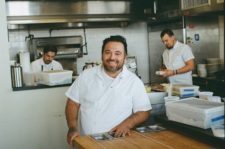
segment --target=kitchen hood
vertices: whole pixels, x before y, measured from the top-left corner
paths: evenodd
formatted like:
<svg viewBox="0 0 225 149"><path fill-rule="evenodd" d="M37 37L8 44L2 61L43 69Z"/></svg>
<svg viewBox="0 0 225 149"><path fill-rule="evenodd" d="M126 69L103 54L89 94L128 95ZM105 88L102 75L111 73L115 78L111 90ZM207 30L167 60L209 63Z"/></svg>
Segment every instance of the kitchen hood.
<svg viewBox="0 0 225 149"><path fill-rule="evenodd" d="M224 0L203 0L205 1L199 0L194 3L189 1L182 0L181 7L184 16L191 16L208 15L224 15Z"/></svg>
<svg viewBox="0 0 225 149"><path fill-rule="evenodd" d="M37 24L60 23L66 23L71 26L80 27L85 23L94 22L95 24L101 22L122 22L121 26L127 25L127 22L137 21L141 21L146 19L146 15L144 13L144 4L142 0L138 1L132 0L115 0L113 1L93 0L36 0L6 0L6 9L7 19L8 25L12 27L16 25L31 24Z"/></svg>

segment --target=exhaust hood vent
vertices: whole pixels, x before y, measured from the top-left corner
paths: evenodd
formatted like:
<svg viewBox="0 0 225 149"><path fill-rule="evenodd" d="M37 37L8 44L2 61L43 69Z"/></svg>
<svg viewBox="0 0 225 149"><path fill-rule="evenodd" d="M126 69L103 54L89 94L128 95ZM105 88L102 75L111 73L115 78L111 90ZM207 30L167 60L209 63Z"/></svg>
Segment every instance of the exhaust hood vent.
<svg viewBox="0 0 225 149"><path fill-rule="evenodd" d="M182 12L180 8L180 0L153 0L149 3L151 3L151 9L155 10L154 11L154 15L150 15L148 18L148 23L151 25L157 25L162 23L179 19L181 19L182 15Z"/></svg>
<svg viewBox="0 0 225 149"><path fill-rule="evenodd" d="M183 14L186 15L194 16L195 15L218 15L224 15L224 0L203 0L205 1L200 0L196 0L195 3L189 1L183 0L181 0L181 9L183 10Z"/></svg>
<svg viewBox="0 0 225 149"><path fill-rule="evenodd" d="M146 20L146 16L144 13L144 4L140 1L131 0L129 1L125 0L107 1L80 0L76 1L68 0L50 0L26 1L22 0L18 1L12 1L8 0L6 3L6 11L8 24L13 26L14 25L28 24L59 23L74 23L75 27L80 23L99 22L125 22L119 25L123 26L127 24L126 22L136 21L142 21Z"/></svg>

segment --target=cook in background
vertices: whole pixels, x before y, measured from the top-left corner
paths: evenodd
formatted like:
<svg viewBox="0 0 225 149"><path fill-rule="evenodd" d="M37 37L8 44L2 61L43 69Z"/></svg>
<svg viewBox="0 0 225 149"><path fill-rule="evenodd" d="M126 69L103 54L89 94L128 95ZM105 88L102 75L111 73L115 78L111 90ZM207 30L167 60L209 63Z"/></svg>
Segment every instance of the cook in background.
<svg viewBox="0 0 225 149"><path fill-rule="evenodd" d="M67 136L67 140L72 148L74 138L80 135L87 135L106 132L115 132L114 136L116 137L130 135L130 130L146 120L150 116L151 105L143 83L138 77L127 69L125 65L124 66L127 53L127 46L126 39L118 35L114 36L111 36L103 41L102 50L102 63L104 64L89 69L85 69L79 76L65 94L68 98L66 106L66 116L69 129Z"/></svg>
<svg viewBox="0 0 225 149"><path fill-rule="evenodd" d="M168 29L164 29L161 33L161 39L166 48L163 54L163 67L159 70L163 71L163 73L159 75L163 78L168 78L168 81L172 84L193 84L192 81L192 71L194 68L194 56L192 52L192 50L188 45L181 43L180 42L176 40L175 36L172 30Z"/></svg>
<svg viewBox="0 0 225 149"><path fill-rule="evenodd" d="M57 53L57 48L54 46L45 46L43 52L43 56L40 58L36 60L31 63L31 71L34 72L44 71L53 70L63 70L63 69L62 65L58 62L54 60L55 57Z"/></svg>

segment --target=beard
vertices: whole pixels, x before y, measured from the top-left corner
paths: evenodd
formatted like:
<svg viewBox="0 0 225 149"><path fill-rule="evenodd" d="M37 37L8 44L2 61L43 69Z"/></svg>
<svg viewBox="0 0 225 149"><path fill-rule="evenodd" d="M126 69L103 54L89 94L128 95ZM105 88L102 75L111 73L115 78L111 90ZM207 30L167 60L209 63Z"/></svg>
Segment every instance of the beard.
<svg viewBox="0 0 225 149"><path fill-rule="evenodd" d="M106 71L110 73L115 73L119 71L123 68L124 62L123 63L119 63L119 61L115 60L105 60L107 61L103 62L103 66ZM111 66L109 63L111 62L114 62L118 65L115 66Z"/></svg>
<svg viewBox="0 0 225 149"><path fill-rule="evenodd" d="M45 62L44 60L45 64L49 64L53 61L49 60L45 60Z"/></svg>
<svg viewBox="0 0 225 149"><path fill-rule="evenodd" d="M172 50L173 46L166 45L166 48L170 50L171 48Z"/></svg>

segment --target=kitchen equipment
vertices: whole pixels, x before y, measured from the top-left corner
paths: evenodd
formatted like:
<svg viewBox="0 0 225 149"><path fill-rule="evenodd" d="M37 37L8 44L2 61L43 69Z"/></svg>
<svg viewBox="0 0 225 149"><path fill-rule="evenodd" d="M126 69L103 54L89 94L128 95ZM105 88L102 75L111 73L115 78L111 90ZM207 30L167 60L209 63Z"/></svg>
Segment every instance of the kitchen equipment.
<svg viewBox="0 0 225 149"><path fill-rule="evenodd" d="M97 141L114 140L113 139L125 138L125 136L123 137L124 136L118 137L114 137L115 132L106 132L104 133L94 134L90 136Z"/></svg>
<svg viewBox="0 0 225 149"><path fill-rule="evenodd" d="M198 94L200 99L208 100L211 96L212 98L213 92L205 91L203 92L199 92Z"/></svg>
<svg viewBox="0 0 225 149"><path fill-rule="evenodd" d="M86 62L84 66L83 65L83 70L94 67L94 65L95 67L94 62Z"/></svg>
<svg viewBox="0 0 225 149"><path fill-rule="evenodd" d="M163 91L159 92L160 91L156 92L158 91L152 91L148 93L147 92L150 101L152 105L155 104L165 103L164 102L164 96L165 98L168 94L168 93L164 91L163 93Z"/></svg>
<svg viewBox="0 0 225 149"><path fill-rule="evenodd" d="M138 76L137 64L137 60L135 56L128 56L127 55L125 64L127 68L127 69Z"/></svg>
<svg viewBox="0 0 225 149"><path fill-rule="evenodd" d="M22 67L18 64L16 63L15 65L11 65L11 75L12 83L12 87L22 87L23 85L23 74Z"/></svg>
<svg viewBox="0 0 225 149"><path fill-rule="evenodd" d="M156 124L157 125L151 125L143 127L139 127L135 128L136 131L143 134L154 132L157 132L166 130L167 129L163 127Z"/></svg>

